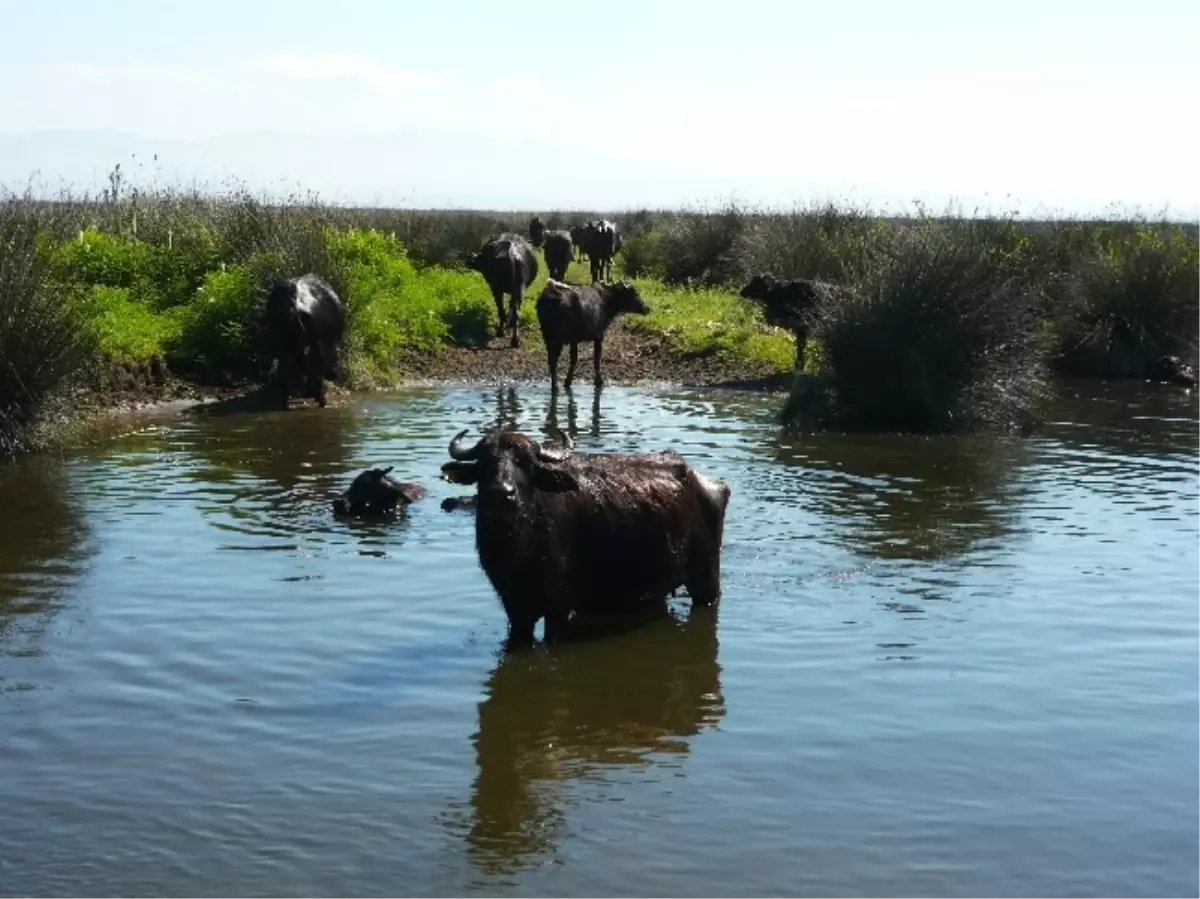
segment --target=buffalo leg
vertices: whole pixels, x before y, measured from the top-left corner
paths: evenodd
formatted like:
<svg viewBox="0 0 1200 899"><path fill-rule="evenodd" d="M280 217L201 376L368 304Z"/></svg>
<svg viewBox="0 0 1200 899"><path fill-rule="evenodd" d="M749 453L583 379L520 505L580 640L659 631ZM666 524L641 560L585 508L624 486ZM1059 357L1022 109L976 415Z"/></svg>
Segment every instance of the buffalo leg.
<svg viewBox="0 0 1200 899"><path fill-rule="evenodd" d="M796 371L803 371L805 364L805 357L807 337L807 331L798 328L795 332L797 350Z"/></svg>
<svg viewBox="0 0 1200 899"><path fill-rule="evenodd" d="M497 310L498 318L496 336L503 337L505 332L505 323L506 319L503 299L504 295L502 291L492 288L493 295Z"/></svg>
<svg viewBox="0 0 1200 899"><path fill-rule="evenodd" d="M534 643L534 632L536 619L522 617L510 619L509 633L506 647L510 650L529 646Z"/></svg>
<svg viewBox="0 0 1200 899"><path fill-rule="evenodd" d="M544 642L549 645L559 642L565 637L569 614L566 609L554 608L545 615L544 636Z"/></svg>
<svg viewBox="0 0 1200 899"><path fill-rule="evenodd" d="M552 391L557 389L557 368L561 354L563 344L554 342L547 342L547 350L548 362Z"/></svg>
<svg viewBox="0 0 1200 899"><path fill-rule="evenodd" d="M519 346L518 329L519 312L523 297L523 287L519 285L515 286L510 296L509 323L512 331L510 345L513 349Z"/></svg>
<svg viewBox="0 0 1200 899"><path fill-rule="evenodd" d="M685 586L694 605L701 606L710 606L719 601L721 592L720 585L720 566L719 559L711 560L706 559L691 563L687 572Z"/></svg>
<svg viewBox="0 0 1200 899"><path fill-rule="evenodd" d="M284 410L289 409L289 399L293 374L292 360L289 351L281 354L278 360L276 375L276 384L281 405Z"/></svg>
<svg viewBox="0 0 1200 899"><path fill-rule="evenodd" d="M569 352L569 362L566 377L564 381L564 386L568 388L571 386L577 362L577 343L571 342Z"/></svg>
<svg viewBox="0 0 1200 899"><path fill-rule="evenodd" d="M594 340L594 351L593 355L594 373L594 385L598 387L603 386L603 379L601 373L601 362L603 338Z"/></svg>
<svg viewBox="0 0 1200 899"><path fill-rule="evenodd" d="M320 407L324 408L327 404L325 385L326 360L320 344L315 342L310 346L309 367L310 393L315 399Z"/></svg>

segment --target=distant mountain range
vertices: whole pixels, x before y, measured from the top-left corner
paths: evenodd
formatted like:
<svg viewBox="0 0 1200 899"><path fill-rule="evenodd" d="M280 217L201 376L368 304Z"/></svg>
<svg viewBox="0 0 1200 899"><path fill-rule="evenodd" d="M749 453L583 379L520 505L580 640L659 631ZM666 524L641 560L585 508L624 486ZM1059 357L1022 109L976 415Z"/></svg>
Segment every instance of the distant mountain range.
<svg viewBox="0 0 1200 899"><path fill-rule="evenodd" d="M76 191L98 192L107 186L109 173L119 163L130 184L188 185L194 183L215 187L228 179L281 194L296 188L317 191L325 200L366 205L513 209L670 207L746 194L734 178L723 184L666 171L637 161L614 160L599 149L564 150L559 146L532 141L506 142L476 135L426 132L323 136L310 134L242 133L189 142L102 131L45 131L0 134L0 185L19 190L36 174L35 184L51 192L65 185Z"/></svg>

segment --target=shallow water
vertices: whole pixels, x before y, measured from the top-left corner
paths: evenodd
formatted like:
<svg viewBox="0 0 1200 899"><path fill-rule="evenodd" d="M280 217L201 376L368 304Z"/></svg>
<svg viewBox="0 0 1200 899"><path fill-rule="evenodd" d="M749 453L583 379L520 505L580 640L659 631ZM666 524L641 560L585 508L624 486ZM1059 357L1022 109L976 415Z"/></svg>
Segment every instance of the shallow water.
<svg viewBox="0 0 1200 899"><path fill-rule="evenodd" d="M1195 396L1141 385L1065 385L1052 422L1037 438L782 437L772 420L780 398L732 392L587 388L553 403L544 387L429 389L354 400L349 407L160 420L66 458L28 458L0 473L0 890L7 895L85 894L992 895L1190 895L1198 892L1200 493ZM504 615L474 557L472 516L440 511L440 500L463 490L436 480L452 433L500 421L535 433L552 424L571 430L581 451L679 449L701 470L731 482L721 606L692 614L682 593L668 617L586 642L504 656ZM382 462L431 489L405 520L384 525L333 521L327 503L362 468Z"/></svg>

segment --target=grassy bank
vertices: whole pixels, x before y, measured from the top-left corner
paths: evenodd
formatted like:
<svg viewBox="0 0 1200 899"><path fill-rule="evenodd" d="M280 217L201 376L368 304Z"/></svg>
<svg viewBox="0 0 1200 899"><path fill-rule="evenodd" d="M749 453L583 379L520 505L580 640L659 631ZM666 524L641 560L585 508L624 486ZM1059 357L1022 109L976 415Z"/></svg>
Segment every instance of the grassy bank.
<svg viewBox="0 0 1200 899"><path fill-rule="evenodd" d="M736 294L750 274L767 271L784 278L816 278L847 286L848 300L818 308L808 355L809 373L789 408L812 417L847 408L866 427L934 427L989 418L984 408L1026 413L1044 365L1071 375L1135 376L1158 354L1195 357L1199 311L1197 229L1163 222L1025 222L928 216L893 220L857 208L824 206L771 214L731 206L673 212L539 211L548 227L565 227L599 214L619 220L626 240L616 269L637 283L653 313L627 319L628 326L682 354L712 353L788 371L796 352L791 334L765 325L759 307ZM386 383L402 375L407 361L445 346L484 344L494 326L495 308L481 277L460 267L464 256L501 229L524 231L532 214L337 208L303 195L269 203L238 187L201 192L132 189L115 170L108 190L98 197L37 199L27 192L0 201L0 451L20 450L49 397L74 383L101 390L122 367L175 375L196 383L226 387L262 383L272 366L260 324L263 287L274 278L312 271L325 275L343 297L349 318L347 381L351 389ZM544 264L521 314L527 342L539 343L533 303L546 277ZM586 267L573 263L568 279L587 281ZM900 384L906 396L871 388L883 383Z"/></svg>

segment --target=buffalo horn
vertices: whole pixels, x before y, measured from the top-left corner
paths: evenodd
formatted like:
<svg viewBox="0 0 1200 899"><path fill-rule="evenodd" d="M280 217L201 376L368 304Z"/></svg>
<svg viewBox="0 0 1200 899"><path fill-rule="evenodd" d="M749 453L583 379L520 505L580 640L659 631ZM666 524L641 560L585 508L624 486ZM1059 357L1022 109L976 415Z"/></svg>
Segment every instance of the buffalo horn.
<svg viewBox="0 0 1200 899"><path fill-rule="evenodd" d="M473 447L465 450L462 446L462 438L467 434L469 429L464 429L455 436L450 443L449 448L449 453L452 458L459 461L471 461L476 459L478 455L480 447L478 443Z"/></svg>

